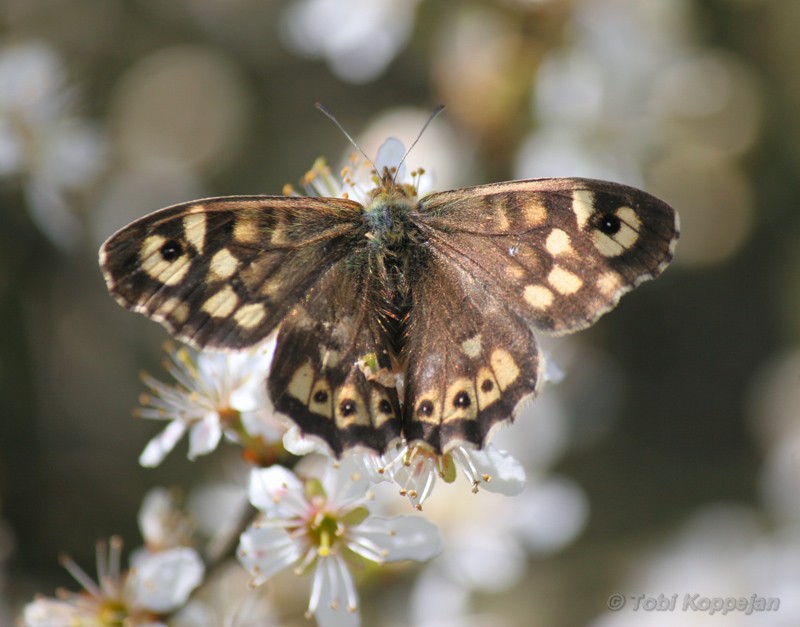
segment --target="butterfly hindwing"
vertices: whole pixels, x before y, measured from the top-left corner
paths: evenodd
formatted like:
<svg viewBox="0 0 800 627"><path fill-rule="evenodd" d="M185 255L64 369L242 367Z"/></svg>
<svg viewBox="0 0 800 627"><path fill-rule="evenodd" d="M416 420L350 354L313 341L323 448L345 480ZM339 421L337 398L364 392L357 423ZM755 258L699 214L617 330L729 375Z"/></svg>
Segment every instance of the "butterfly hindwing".
<svg viewBox="0 0 800 627"><path fill-rule="evenodd" d="M381 451L400 437L401 415L392 369L392 363L376 304L380 298L374 276L364 264L351 263L353 258L342 261L328 271L303 302L291 311L280 328L268 386L275 408L292 419L304 433L322 438L336 455L357 445Z"/></svg>
<svg viewBox="0 0 800 627"><path fill-rule="evenodd" d="M514 417L522 401L535 395L540 377L540 361L533 332L520 318L486 292L485 286L475 277L434 249L427 268L416 285L412 317L408 331L404 419L404 433L408 441L422 441L438 452L446 452L461 443L481 447L494 427Z"/></svg>
<svg viewBox="0 0 800 627"><path fill-rule="evenodd" d="M109 290L122 305L160 322L178 339L202 348L239 349L254 345L264 339L315 282L319 273L342 258L350 247L361 209L358 204L340 199L257 197L214 198L173 206L146 216L113 235L101 248L100 261Z"/></svg>
<svg viewBox="0 0 800 627"><path fill-rule="evenodd" d="M585 179L543 179L495 184L429 195L421 200L418 221L426 226L430 243L442 252L448 259L479 279L493 293L537 329L553 333L565 333L587 327L616 305L620 297L643 281L654 278L664 270L671 260L678 235L677 213L664 202L644 192L624 185Z"/></svg>

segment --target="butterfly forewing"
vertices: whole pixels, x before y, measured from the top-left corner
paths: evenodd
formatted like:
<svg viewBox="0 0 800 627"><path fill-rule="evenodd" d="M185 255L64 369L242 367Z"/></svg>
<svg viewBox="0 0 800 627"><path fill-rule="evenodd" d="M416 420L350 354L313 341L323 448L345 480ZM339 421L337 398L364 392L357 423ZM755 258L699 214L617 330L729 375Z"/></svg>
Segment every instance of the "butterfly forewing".
<svg viewBox="0 0 800 627"><path fill-rule="evenodd" d="M423 224L430 244L450 261L474 276L509 307L538 329L554 333L570 332L590 325L616 304L622 295L643 281L657 277L671 261L678 236L677 214L669 205L642 191L624 185L585 179L542 179L489 185L429 195L420 202L418 221Z"/></svg>
<svg viewBox="0 0 800 627"><path fill-rule="evenodd" d="M361 208L359 204L340 199L265 197L226 197L214 198L173 206L140 219L113 235L101 248L100 260L109 290L122 305L160 322L177 338L201 348L240 349L259 343L281 322L291 308L316 282L321 269L331 266L346 255L358 230Z"/></svg>

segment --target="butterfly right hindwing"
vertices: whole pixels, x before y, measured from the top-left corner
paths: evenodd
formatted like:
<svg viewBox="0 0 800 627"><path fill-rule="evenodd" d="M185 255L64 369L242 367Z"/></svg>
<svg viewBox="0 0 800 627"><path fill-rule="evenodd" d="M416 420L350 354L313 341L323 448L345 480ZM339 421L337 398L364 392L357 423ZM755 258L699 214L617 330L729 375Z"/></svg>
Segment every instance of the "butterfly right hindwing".
<svg viewBox="0 0 800 627"><path fill-rule="evenodd" d="M523 400L533 397L537 391L541 365L533 332L527 324L489 294L481 282L434 249L431 260L415 287L413 313L410 323L406 351L407 360L404 414L404 434L409 441L423 441L437 452L447 452L455 446L466 444L481 447L495 426L514 418Z"/></svg>

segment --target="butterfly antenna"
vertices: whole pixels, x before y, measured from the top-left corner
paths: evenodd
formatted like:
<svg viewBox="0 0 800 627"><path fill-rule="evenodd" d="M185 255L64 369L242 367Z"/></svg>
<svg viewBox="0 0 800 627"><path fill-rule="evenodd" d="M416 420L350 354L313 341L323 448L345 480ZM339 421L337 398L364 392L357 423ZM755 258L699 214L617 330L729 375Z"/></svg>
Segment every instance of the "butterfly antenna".
<svg viewBox="0 0 800 627"><path fill-rule="evenodd" d="M418 135L406 152L396 167L395 178L400 171L400 167L404 162L409 154L419 141L429 125L444 109L444 105L437 105L432 112L420 131Z"/></svg>
<svg viewBox="0 0 800 627"><path fill-rule="evenodd" d="M366 154L345 129L330 110L320 102L315 103L316 108L329 118L339 129L356 149L357 151L361 153L368 163L372 166L373 170L378 171L374 163Z"/></svg>

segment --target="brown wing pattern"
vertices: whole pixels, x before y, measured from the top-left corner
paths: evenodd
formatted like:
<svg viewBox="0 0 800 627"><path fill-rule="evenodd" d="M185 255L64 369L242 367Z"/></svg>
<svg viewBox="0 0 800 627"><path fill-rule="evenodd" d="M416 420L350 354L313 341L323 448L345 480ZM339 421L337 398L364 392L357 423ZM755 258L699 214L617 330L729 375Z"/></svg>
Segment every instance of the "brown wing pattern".
<svg viewBox="0 0 800 627"><path fill-rule="evenodd" d="M621 296L642 282L657 277L671 261L679 232L676 212L664 202L642 191L618 184L584 179L542 179L496 184L435 194L422 199L417 220L423 227L430 242L450 260L477 278L489 290L537 329L554 333L567 333L589 326L603 314L615 306Z"/></svg>
<svg viewBox="0 0 800 627"><path fill-rule="evenodd" d="M379 315L380 293L373 274L365 264L354 264L342 261L328 271L303 302L293 308L280 328L268 388L276 409L291 418L304 433L321 437L337 455L352 447L361 446L381 451L400 437L400 408L393 376L392 361Z"/></svg>
<svg viewBox="0 0 800 627"><path fill-rule="evenodd" d="M339 199L329 199L244 196L206 199L167 208L140 219L109 238L100 250L100 261L109 290L120 304L160 322L178 339L200 348L239 349L254 345L265 338L314 284L319 274L345 256L358 229L361 207L355 202Z"/></svg>
<svg viewBox="0 0 800 627"><path fill-rule="evenodd" d="M423 441L438 452L446 452L460 444L482 446L495 426L514 417L521 402L535 394L540 376L540 361L533 332L518 316L487 292L483 283L460 265L454 263L436 247L432 247L430 262L415 286L413 308L406 349L407 362L404 407L404 435L408 441Z"/></svg>

